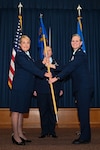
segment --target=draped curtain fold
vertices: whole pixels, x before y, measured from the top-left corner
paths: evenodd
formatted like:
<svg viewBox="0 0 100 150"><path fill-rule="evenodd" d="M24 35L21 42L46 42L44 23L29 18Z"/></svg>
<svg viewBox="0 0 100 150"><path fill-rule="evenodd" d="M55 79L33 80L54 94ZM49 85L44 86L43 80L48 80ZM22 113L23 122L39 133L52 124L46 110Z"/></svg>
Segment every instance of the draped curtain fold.
<svg viewBox="0 0 100 150"><path fill-rule="evenodd" d="M16 7L20 1L22 4L23 2L24 8L32 9L30 8L35 9L76 9L76 8L78 4L83 5L81 6L85 9L90 9L88 10L93 9L100 9L100 4L99 0L88 0L84 2L84 0L61 0L63 1L59 0L52 0L48 1L44 0L29 0L31 1L25 0L20 0L22 1L18 0L0 0L0 7L3 8L16 8Z"/></svg>
<svg viewBox="0 0 100 150"><path fill-rule="evenodd" d="M50 26L51 28L51 43L54 57L60 60L62 64L66 64L69 60L72 52L70 44L71 36L72 34L76 33L77 29L77 12L76 8L79 3L80 2L76 1L72 4L72 0L68 1L64 0L63 1L55 0L48 1L42 0L36 0L32 1L22 0L23 8L22 14L23 18L23 33L28 35L31 39L31 53L35 60L39 59L39 54L37 46L38 41L39 18L39 14L43 12L43 19L47 32ZM10 0L8 1L4 0L0 2L0 107L9 107L10 101L10 91L7 84L9 67L13 45L14 38L17 25L18 8L17 8L19 1L15 0ZM100 2L86 2L85 4L81 2L80 4L83 8L82 12L82 16L83 32L89 64L89 68L93 77L94 87L95 92L94 93L94 97L91 103L91 107L100 107L100 94L99 90L100 80L100 46L99 41L100 27L99 28L100 22ZM64 95L60 98L59 103L59 107L75 107L74 100L72 96L72 84L70 80L64 82ZM33 96L31 107L37 107L37 100Z"/></svg>

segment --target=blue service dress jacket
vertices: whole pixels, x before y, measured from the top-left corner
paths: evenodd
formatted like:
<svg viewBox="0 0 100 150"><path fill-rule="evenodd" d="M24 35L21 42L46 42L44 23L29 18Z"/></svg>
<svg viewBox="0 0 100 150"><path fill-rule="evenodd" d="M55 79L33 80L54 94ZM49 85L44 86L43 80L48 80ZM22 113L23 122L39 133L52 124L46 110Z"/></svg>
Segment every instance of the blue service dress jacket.
<svg viewBox="0 0 100 150"><path fill-rule="evenodd" d="M60 79L64 79L65 78L69 75L71 76L73 88L73 93L77 92L80 88L84 89L85 88L93 88L93 83L91 75L88 68L88 63L87 54L85 53L80 49L79 49L74 53L76 54L72 55L71 59L67 65L65 65L65 66L61 73L60 73L56 76L60 78Z"/></svg>
<svg viewBox="0 0 100 150"><path fill-rule="evenodd" d="M32 58L29 57L25 52L20 50L20 51L17 52L15 59L15 74L13 79L13 83L11 93L11 97L10 110L13 111L24 113L29 111L30 104L33 90L34 88L34 84L35 76L40 76L38 77L43 78L44 76L44 71L39 70L36 66L35 63Z"/></svg>

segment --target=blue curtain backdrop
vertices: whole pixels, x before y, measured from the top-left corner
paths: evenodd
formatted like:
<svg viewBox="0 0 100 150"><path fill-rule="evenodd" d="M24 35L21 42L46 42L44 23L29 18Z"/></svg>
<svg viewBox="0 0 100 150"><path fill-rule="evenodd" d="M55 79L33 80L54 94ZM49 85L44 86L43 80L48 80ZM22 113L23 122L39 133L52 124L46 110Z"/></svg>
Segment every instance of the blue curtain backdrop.
<svg viewBox="0 0 100 150"><path fill-rule="evenodd" d="M71 47L70 45L71 35L77 32L77 7L79 3L83 9L81 12L82 17L83 31L87 55L88 55L89 67L94 80L94 87L95 91L93 101L92 99L91 107L100 107L100 70L100 42L99 38L100 34L100 3L98 0L90 1L88 0L84 2L84 0L74 0L76 1L70 0L52 0L48 1L44 0L34 0L32 1L22 0L23 8L22 14L23 18L23 33L29 35L32 41L31 46L31 53L35 60L39 59L39 54L37 46L38 40L39 17L39 13L43 13L43 19L47 32L50 26L51 28L52 42L51 40L53 52L54 57L61 60L62 64L64 64L68 62L71 55ZM13 45L14 38L17 25L18 8L19 0L0 0L0 107L3 108L9 107L10 101L10 91L7 84L9 67ZM64 83L64 94L62 98L60 98L60 107L75 107L74 101L72 95L72 89L71 80ZM31 107L37 107L37 100L33 96Z"/></svg>

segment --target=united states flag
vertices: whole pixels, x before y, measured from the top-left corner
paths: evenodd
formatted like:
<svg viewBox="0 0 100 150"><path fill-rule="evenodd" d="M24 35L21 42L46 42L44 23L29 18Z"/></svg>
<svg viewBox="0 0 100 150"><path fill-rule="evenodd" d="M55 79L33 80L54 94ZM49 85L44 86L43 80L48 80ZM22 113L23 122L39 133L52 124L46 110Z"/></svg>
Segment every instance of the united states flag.
<svg viewBox="0 0 100 150"><path fill-rule="evenodd" d="M12 89L12 85L13 79L15 72L15 61L16 53L19 49L20 51L19 41L22 35L22 25L21 27L22 23L21 25L22 21L21 23L21 18L19 15L18 19L18 23L16 33L14 40L14 45L12 50L12 54L10 64L9 73L8 80L8 84L10 88L11 89Z"/></svg>

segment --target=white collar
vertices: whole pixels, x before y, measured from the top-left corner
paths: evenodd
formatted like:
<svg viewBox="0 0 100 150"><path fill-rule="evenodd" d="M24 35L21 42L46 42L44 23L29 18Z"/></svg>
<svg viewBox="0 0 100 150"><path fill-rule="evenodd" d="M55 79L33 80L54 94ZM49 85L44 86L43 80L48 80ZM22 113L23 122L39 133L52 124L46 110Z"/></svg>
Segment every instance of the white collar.
<svg viewBox="0 0 100 150"><path fill-rule="evenodd" d="M77 50L78 49L74 50L73 55L75 55L75 54Z"/></svg>
<svg viewBox="0 0 100 150"><path fill-rule="evenodd" d="M77 49L75 50L74 50L73 54L74 56L77 51L81 51L81 49Z"/></svg>
<svg viewBox="0 0 100 150"><path fill-rule="evenodd" d="M53 61L52 57L49 58L51 64Z"/></svg>
<svg viewBox="0 0 100 150"><path fill-rule="evenodd" d="M24 52L31 58L29 51Z"/></svg>

